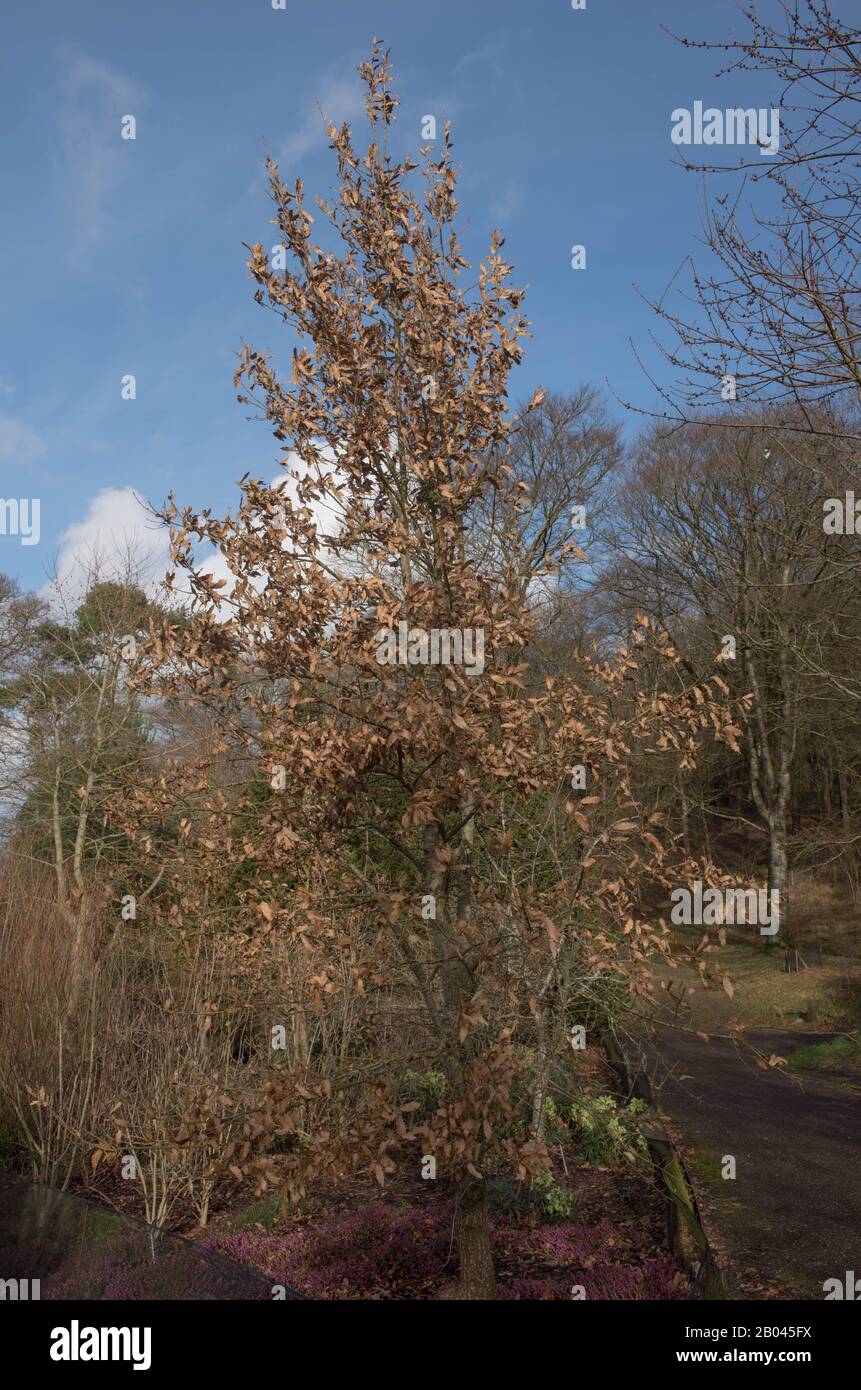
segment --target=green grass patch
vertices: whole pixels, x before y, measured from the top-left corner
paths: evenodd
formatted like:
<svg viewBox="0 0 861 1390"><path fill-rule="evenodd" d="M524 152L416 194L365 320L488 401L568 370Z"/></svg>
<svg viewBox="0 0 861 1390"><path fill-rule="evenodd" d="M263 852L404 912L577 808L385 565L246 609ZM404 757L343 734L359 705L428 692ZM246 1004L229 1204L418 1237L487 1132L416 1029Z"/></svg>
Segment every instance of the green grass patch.
<svg viewBox="0 0 861 1390"><path fill-rule="evenodd" d="M787 1060L787 1067L796 1070L804 1070L835 1067L844 1062L861 1059L861 1044L856 1040L845 1035L840 1035L832 1039L801 1048L791 1054Z"/></svg>
<svg viewBox="0 0 861 1390"><path fill-rule="evenodd" d="M854 1028L855 1012L853 1001L861 991L861 971L857 962L844 959L827 961L824 965L790 973L784 969L783 949L768 949L756 938L743 942L731 942L707 958L706 977L712 987L705 991L690 970L676 972L676 980L693 985L695 995L687 999L697 1020L706 1027L717 1027L731 1017L747 1028L831 1030ZM734 992L731 1002L722 989L718 971L727 975L733 984ZM673 973L665 969L664 976L668 977Z"/></svg>
<svg viewBox="0 0 861 1390"><path fill-rule="evenodd" d="M262 1228L266 1233L270 1233L276 1229L282 1219L281 1199L278 1193L269 1193L246 1206L236 1209L221 1223L226 1230L237 1231Z"/></svg>
<svg viewBox="0 0 861 1390"><path fill-rule="evenodd" d="M722 1156L716 1149L701 1143L690 1150L686 1150L684 1155L686 1163L694 1176L711 1185L716 1185L722 1181Z"/></svg>

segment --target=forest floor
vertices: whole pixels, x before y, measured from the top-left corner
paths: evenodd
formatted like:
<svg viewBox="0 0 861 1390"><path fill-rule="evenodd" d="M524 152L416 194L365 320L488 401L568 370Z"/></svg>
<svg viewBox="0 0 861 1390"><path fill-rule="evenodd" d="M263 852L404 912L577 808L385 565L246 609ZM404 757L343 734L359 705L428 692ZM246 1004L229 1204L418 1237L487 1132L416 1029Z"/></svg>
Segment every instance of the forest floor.
<svg viewBox="0 0 861 1390"><path fill-rule="evenodd" d="M736 936L715 959L732 980L732 997L714 981L707 989L691 967L663 968L664 983L672 982L675 996L687 989L681 1011L666 998L651 1039L640 1038L641 1059L669 1132L683 1158L730 1297L823 1298L823 1281L861 1267L861 1184L858 1174L861 1151L861 1049L847 981L858 983L858 960L830 960L822 967L787 975L782 969L783 952L769 951Z"/></svg>
<svg viewBox="0 0 861 1390"><path fill-rule="evenodd" d="M320 1183L302 1205L282 1212L275 1195L251 1201L238 1192L204 1231L186 1232L305 1296L324 1299L421 1300L451 1297L456 1283L457 1259L454 1241L454 1192L443 1176L423 1181L417 1155L406 1156L383 1192L367 1174L336 1184ZM690 1285L668 1248L664 1197L649 1166L606 1167L585 1161L572 1132L570 1141L554 1147L553 1211L528 1184L499 1176L490 1183L490 1212L500 1300L671 1300L691 1297ZM586 1093L603 1094L613 1088L613 1075L599 1048L577 1057L578 1084Z"/></svg>
<svg viewBox="0 0 861 1390"><path fill-rule="evenodd" d="M205 1244L270 1277L273 1284L314 1299L425 1300L453 1297L458 1271L454 1229L454 1189L442 1172L435 1180L422 1179L420 1155L407 1147L391 1155L399 1165L382 1190L371 1174L361 1173L337 1182L318 1181L301 1204L282 1205L276 1190L256 1197L252 1185L225 1174L216 1184L205 1229L191 1223L188 1202L178 1198L166 1224L169 1230ZM574 1128L559 1120L560 1143L552 1143L553 1174L549 1188L535 1187L501 1171L488 1182L491 1232L500 1300L685 1300L692 1296L689 1278L677 1263L668 1243L665 1193L645 1154L612 1166L586 1159ZM604 1097L616 1092L616 1078L600 1046L570 1054L561 1091L571 1097ZM145 1215L138 1185L123 1180L115 1163L72 1182L74 1193L140 1219Z"/></svg>

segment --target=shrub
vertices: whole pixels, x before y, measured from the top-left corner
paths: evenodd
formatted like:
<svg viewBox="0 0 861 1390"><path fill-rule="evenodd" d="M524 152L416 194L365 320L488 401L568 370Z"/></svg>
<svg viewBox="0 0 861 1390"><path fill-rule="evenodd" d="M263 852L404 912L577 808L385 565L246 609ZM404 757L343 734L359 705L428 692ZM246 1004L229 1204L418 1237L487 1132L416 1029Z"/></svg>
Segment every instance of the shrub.
<svg viewBox="0 0 861 1390"><path fill-rule="evenodd" d="M435 1110L447 1091L447 1080L442 1072L430 1070L423 1072L407 1069L403 1075L401 1089L406 1099L419 1102L424 1110Z"/></svg>
<svg viewBox="0 0 861 1390"><path fill-rule="evenodd" d="M532 1180L531 1189L536 1197L543 1216L550 1223L569 1220L574 1210L576 1203L574 1193L568 1188L557 1184L551 1171L536 1175Z"/></svg>
<svg viewBox="0 0 861 1390"><path fill-rule="evenodd" d="M649 1158L646 1142L637 1125L636 1119L646 1108L642 1101L633 1100L625 1107L620 1108L615 1098L608 1093L576 1102L570 1107L569 1116L577 1132L578 1143L588 1163L614 1168L645 1165Z"/></svg>
<svg viewBox="0 0 861 1390"><path fill-rule="evenodd" d="M501 1178L489 1179L486 1186L487 1207L491 1215L501 1221L530 1220L534 1223L552 1223L570 1219L576 1206L576 1198L571 1190L557 1183L550 1171L536 1175L529 1183Z"/></svg>

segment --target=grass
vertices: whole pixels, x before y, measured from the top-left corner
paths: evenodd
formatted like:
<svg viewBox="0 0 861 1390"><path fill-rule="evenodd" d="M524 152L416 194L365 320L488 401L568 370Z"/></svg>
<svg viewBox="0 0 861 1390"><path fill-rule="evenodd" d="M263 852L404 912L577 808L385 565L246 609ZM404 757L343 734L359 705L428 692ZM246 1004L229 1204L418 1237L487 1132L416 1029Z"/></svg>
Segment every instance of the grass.
<svg viewBox="0 0 861 1390"><path fill-rule="evenodd" d="M861 1059L861 1045L857 1040L845 1035L841 1035L829 1040L801 1048L791 1054L787 1060L787 1067L796 1070L806 1070L833 1067L843 1062Z"/></svg>
<svg viewBox="0 0 861 1390"><path fill-rule="evenodd" d="M699 1144L693 1147L685 1149L684 1154L685 1162L694 1175L709 1184L716 1184L722 1180L722 1156L716 1149L704 1144Z"/></svg>
<svg viewBox="0 0 861 1390"><path fill-rule="evenodd" d="M728 946L718 958L725 973L729 974L736 991L732 1002L734 1016L748 1027L792 1026L809 1028L834 1026L846 1019L847 1010L841 994L847 971L843 964L832 964L792 973L785 972L782 953L761 951L751 953L750 948Z"/></svg>
<svg viewBox="0 0 861 1390"><path fill-rule="evenodd" d="M707 990L686 970L679 977L695 991L686 998L698 1026L717 1029L732 1020L750 1029L833 1030L850 1027L855 1023L852 1000L853 992L856 1002L861 990L861 967L855 959L832 960L822 966L791 973L784 970L784 950L764 946L752 941L731 941L717 953L710 956L706 974L710 986ZM718 969L731 980L734 990L732 1000L725 994L718 975ZM665 978L675 972L659 971Z"/></svg>
<svg viewBox="0 0 861 1390"><path fill-rule="evenodd" d="M270 1193L247 1205L235 1209L226 1217L224 1224L226 1229L237 1231L262 1228L267 1233L274 1231L282 1219L281 1200L277 1193Z"/></svg>

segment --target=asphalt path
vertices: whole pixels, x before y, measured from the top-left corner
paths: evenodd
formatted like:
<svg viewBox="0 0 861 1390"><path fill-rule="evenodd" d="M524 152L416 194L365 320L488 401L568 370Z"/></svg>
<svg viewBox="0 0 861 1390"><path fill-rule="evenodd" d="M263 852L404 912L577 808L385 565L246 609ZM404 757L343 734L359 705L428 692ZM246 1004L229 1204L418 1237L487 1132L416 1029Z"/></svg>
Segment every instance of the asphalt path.
<svg viewBox="0 0 861 1390"><path fill-rule="evenodd" d="M740 1043L724 1035L705 1041L692 1031L658 1026L651 1042L643 1043L643 1062L661 1111L665 1113L694 1180L707 1222L719 1234L718 1251L731 1266L730 1285L739 1296L760 1289L760 1295L824 1298L823 1283L852 1271L861 1279L861 1090L841 1071L800 1073L773 1066L761 1069L750 1052L753 1047L768 1060L823 1039L821 1034L749 1031ZM725 1155L735 1158L736 1178L723 1180L718 1169Z"/></svg>

